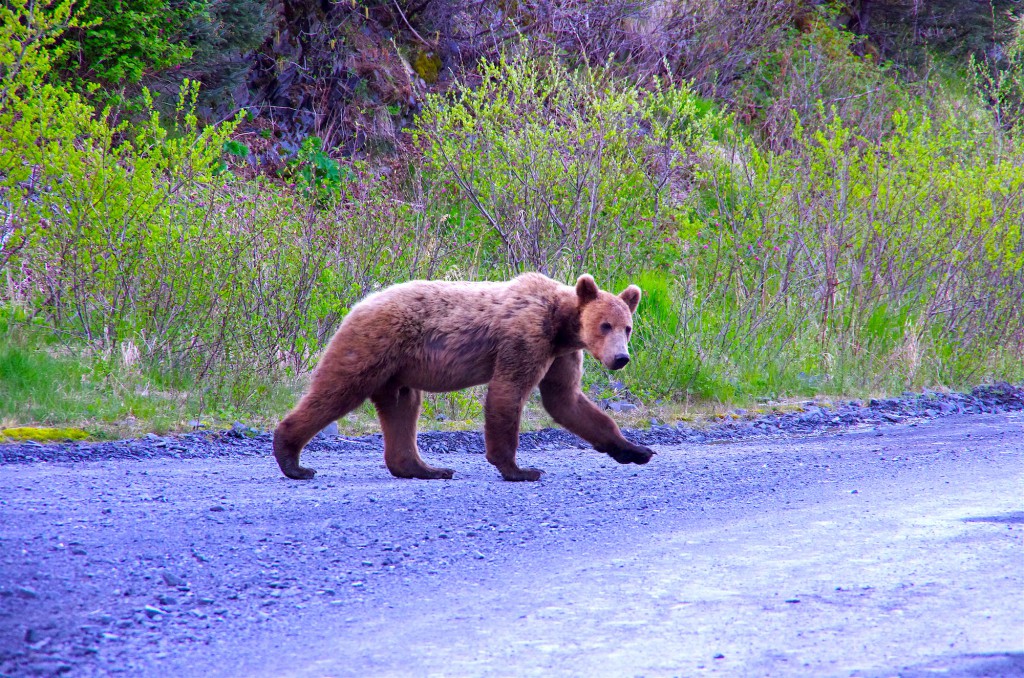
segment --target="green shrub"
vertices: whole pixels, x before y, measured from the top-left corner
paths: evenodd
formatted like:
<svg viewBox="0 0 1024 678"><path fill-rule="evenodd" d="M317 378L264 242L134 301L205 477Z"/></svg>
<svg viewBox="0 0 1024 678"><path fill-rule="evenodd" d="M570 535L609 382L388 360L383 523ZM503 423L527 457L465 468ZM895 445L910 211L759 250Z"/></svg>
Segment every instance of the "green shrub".
<svg viewBox="0 0 1024 678"><path fill-rule="evenodd" d="M862 37L836 27L835 6L827 5L810 17L805 32L792 29L788 39L774 52L758 62L740 85L735 108L743 118L757 127L759 137L775 150L793 149L796 126L816 131L827 124L833 111L866 138L877 140L891 132L890 120L893 112L910 104L918 87L899 82L892 66L870 55L858 56L853 47Z"/></svg>
<svg viewBox="0 0 1024 678"><path fill-rule="evenodd" d="M23 293L51 324L107 352L131 344L140 351L143 364L163 375L170 386L207 389L230 401L245 401L244 393L279 375L307 371L349 305L367 292L414 273L418 241L395 205L367 192L358 205L340 204L325 213L264 182L242 182L208 177L204 184L183 184L169 197L164 186L138 188L145 176L128 175L125 204L109 199L103 213L72 214L68 220L55 221L32 241L31 256L20 262L31 283ZM131 202L161 197L158 209L146 209Z"/></svg>
<svg viewBox="0 0 1024 678"><path fill-rule="evenodd" d="M231 138L234 122L200 128L194 110L199 88L186 80L172 120L152 113L130 127L97 113L77 95L39 82L46 74L49 55L30 30L22 34L5 27L0 63L14 63L19 52L30 56L0 98L0 182L10 213L4 223L4 255L11 281L3 290L7 303L30 309L35 318L74 346L90 351L100 364L121 353L163 388L203 395L186 399L199 408L249 402L266 392L266 383L307 370L349 305L371 290L413 275L430 263L426 226L406 204L390 199L372 174L348 170L346 192L336 196L343 169L310 145L297 173L308 182L294 194L266 181L235 179L225 161L244 152ZM32 19L59 30L60 20L40 13Z"/></svg>
<svg viewBox="0 0 1024 678"><path fill-rule="evenodd" d="M45 222L49 215L38 199L63 176L63 153L81 138L90 136L97 127L93 118L93 110L77 95L47 81L54 57L60 55L62 48L54 46L64 31L76 25L71 1L61 2L47 9L38 8L29 0L11 0L0 8L0 155L0 204L3 208L3 216L0 220L0 274L13 256L25 246L27 238L41 221Z"/></svg>
<svg viewBox="0 0 1024 678"><path fill-rule="evenodd" d="M716 384L712 390L741 393L898 388L925 383L966 384L980 377L1000 377L993 365L1007 366L1006 358L1024 351L1024 316L1020 308L1024 255L1020 224L1024 222L1024 164L1019 146L1013 155L1000 154L986 138L986 130L968 119L934 126L928 118L896 113L891 122L893 133L877 143L859 136L839 118L814 134L795 129L796 150L778 156L739 141L728 162L711 162L694 215L705 224L690 255L680 259L678 273L685 291L683 334L688 338L683 360L700 363L703 382Z"/></svg>
<svg viewBox="0 0 1024 678"><path fill-rule="evenodd" d="M244 85L250 66L243 56L261 45L269 34L272 21L272 9L267 3L254 0L91 0L75 8L76 19L54 44L53 69L60 79L93 101L135 113L146 105L137 98L143 84L168 97L158 96L159 104L172 107L183 77L201 83L200 108L210 117L222 118L234 112L237 107L234 96L239 86Z"/></svg>
<svg viewBox="0 0 1024 678"><path fill-rule="evenodd" d="M185 30L188 24L206 12L206 5L201 2L170 0L89 0L78 12L79 26L71 28L61 39L62 56L54 62L54 68L75 80L79 90L86 91L88 83L101 83L108 87L122 88L125 84L138 84L146 74L184 63L194 54L186 39Z"/></svg>
<svg viewBox="0 0 1024 678"><path fill-rule="evenodd" d="M846 71L831 97L863 87L882 88L886 98L828 108L821 98L826 79L800 94L811 100L797 116L790 101L786 143L761 148L731 121L706 108L684 87L665 84L645 93L612 81L599 68L570 73L555 61L530 62L520 55L484 65L482 86L429 100L415 130L427 163L427 192L436 198L439 229L461 244L459 272L488 278L534 268L567 280L584 270L621 285L637 281L646 292L637 316L634 361L623 378L634 392L648 396L696 394L723 399L840 390L900 389L926 383L967 384L979 378L1022 374L1010 357L1024 351L1022 247L1022 148L1006 141L982 114L950 118L916 107L901 109L895 81L868 61L848 55L851 37L821 24L789 52L785 66L809 75L829 53L841 60L827 67Z"/></svg>
<svg viewBox="0 0 1024 678"><path fill-rule="evenodd" d="M351 170L330 157L324 149L322 138L310 135L303 140L298 151L283 172L284 176L293 180L306 198L324 206L333 205L345 197L344 192L346 187L355 177Z"/></svg>
<svg viewBox="0 0 1024 678"><path fill-rule="evenodd" d="M1012 37L1002 49L1002 59L991 59L980 60L971 54L968 64L969 76L984 105L990 108L998 124L1019 139L1024 131L1024 24L1018 23Z"/></svg>
<svg viewBox="0 0 1024 678"><path fill-rule="evenodd" d="M505 275L524 270L537 270L566 280L583 270L613 276L617 271L657 265L667 252L664 241L676 235L669 218L671 206L686 189L686 173L692 156L704 151L719 120L713 112L698 113L698 99L687 88L661 84L647 94L611 78L599 68L570 72L556 60L532 61L524 54L481 64L482 84L474 89L460 85L450 99L437 95L428 97L414 131L432 176L473 210L451 236L478 245L483 267Z"/></svg>

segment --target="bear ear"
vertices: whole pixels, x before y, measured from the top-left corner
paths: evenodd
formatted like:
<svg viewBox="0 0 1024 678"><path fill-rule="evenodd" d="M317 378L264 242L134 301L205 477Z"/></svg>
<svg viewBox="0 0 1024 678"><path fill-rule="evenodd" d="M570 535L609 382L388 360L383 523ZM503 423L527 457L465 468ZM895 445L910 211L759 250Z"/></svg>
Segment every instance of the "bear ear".
<svg viewBox="0 0 1024 678"><path fill-rule="evenodd" d="M641 289L635 285L631 285L618 295L629 307L631 313L636 311L641 298Z"/></svg>
<svg viewBox="0 0 1024 678"><path fill-rule="evenodd" d="M597 298L599 290L593 277L588 274L584 274L578 278L575 289L581 306L593 301Z"/></svg>

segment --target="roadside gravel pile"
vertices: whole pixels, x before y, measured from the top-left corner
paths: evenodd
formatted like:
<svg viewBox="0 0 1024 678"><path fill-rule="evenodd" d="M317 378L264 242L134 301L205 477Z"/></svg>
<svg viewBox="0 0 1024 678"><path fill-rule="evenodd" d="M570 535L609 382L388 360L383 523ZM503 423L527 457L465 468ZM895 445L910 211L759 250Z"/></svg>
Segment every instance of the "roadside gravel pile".
<svg viewBox="0 0 1024 678"><path fill-rule="evenodd" d="M865 402L854 400L833 402L823 400L805 401L796 411L759 414L738 409L704 428L694 428L684 423L670 424L655 423L648 429L627 429L623 432L629 439L648 445L713 442L823 432L864 424L873 425L972 413L996 413L1024 410L1024 386L999 383L974 388L970 393L906 393L900 397ZM163 437L151 434L132 440L54 444L22 443L0 445L0 464L135 459L177 458L182 459L270 455L273 433L258 431L237 422L231 429L224 431L204 431ZM450 453L484 453L482 433L474 431L420 433L418 439L421 452L430 456ZM520 450L539 450L590 447L582 440L562 429L546 429L521 434ZM321 434L307 447L312 451L346 452L374 450L383 451L383 443L380 434L355 438Z"/></svg>

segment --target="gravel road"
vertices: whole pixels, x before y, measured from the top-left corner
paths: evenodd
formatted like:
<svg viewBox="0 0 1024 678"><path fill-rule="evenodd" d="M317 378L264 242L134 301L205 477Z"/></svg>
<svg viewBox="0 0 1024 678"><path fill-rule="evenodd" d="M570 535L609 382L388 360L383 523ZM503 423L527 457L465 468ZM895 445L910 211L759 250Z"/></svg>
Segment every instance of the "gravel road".
<svg viewBox="0 0 1024 678"><path fill-rule="evenodd" d="M668 425L627 434L655 447L659 454L645 467L618 465L560 430L525 435L521 459L548 471L541 483L506 483L483 458L478 433L435 433L420 437L425 458L457 469L454 481L396 481L384 470L379 438L322 439L303 455L321 472L309 482L284 480L270 456L267 435L238 426L234 432L90 444L0 446L0 675L277 676L561 675L570 676L1024 676L1024 390L1004 385L963 394L912 396L868 403L806 404L803 412L732 420L703 431Z"/></svg>

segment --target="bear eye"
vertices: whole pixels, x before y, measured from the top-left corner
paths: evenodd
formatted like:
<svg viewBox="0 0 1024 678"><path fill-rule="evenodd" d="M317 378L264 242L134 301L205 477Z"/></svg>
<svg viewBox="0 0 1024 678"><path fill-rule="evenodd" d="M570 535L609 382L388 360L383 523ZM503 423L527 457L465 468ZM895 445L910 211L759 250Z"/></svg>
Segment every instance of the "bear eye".
<svg viewBox="0 0 1024 678"><path fill-rule="evenodd" d="M611 324L607 322L603 322L600 326L600 328L603 333L607 333L611 331L612 330L612 326Z"/></svg>
<svg viewBox="0 0 1024 678"><path fill-rule="evenodd" d="M628 336L631 334L632 328L631 326L627 326L625 329L626 335Z"/></svg>

